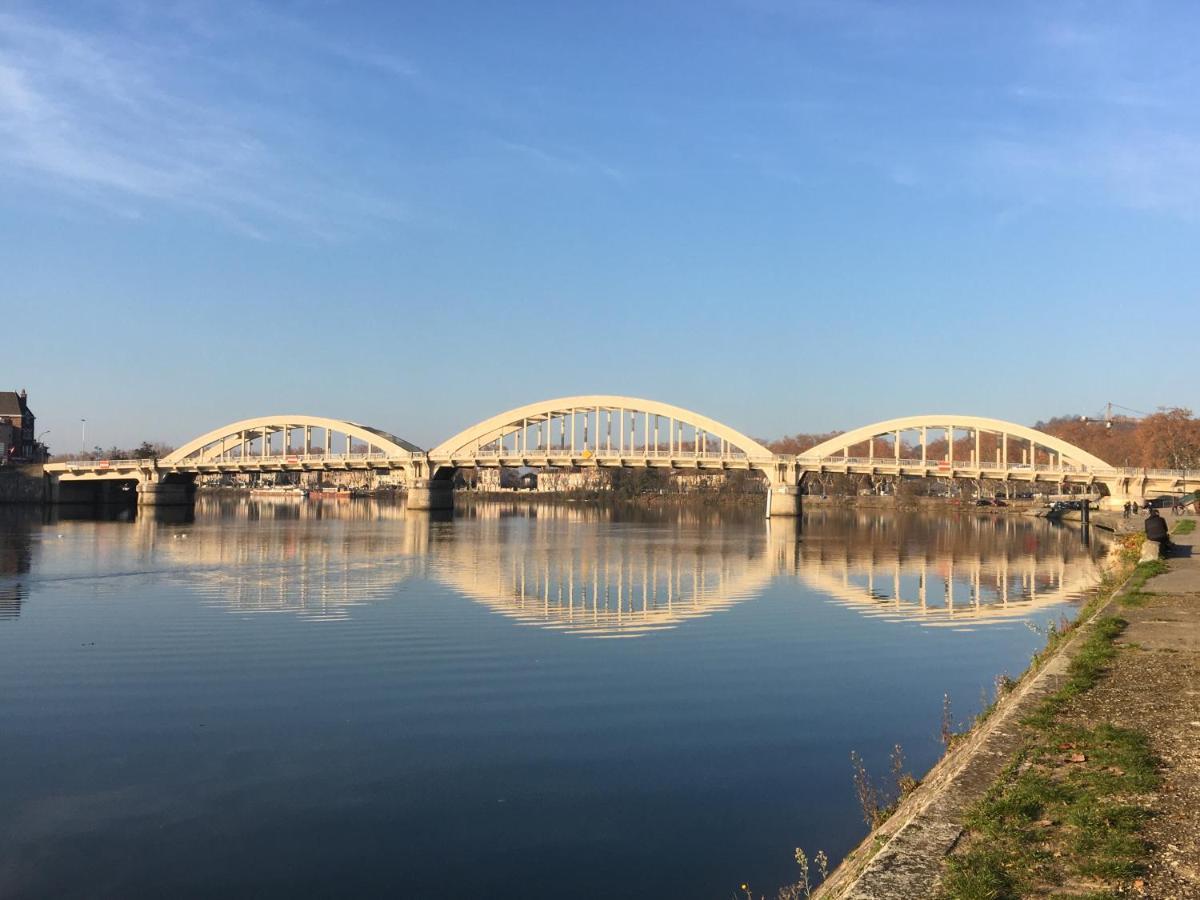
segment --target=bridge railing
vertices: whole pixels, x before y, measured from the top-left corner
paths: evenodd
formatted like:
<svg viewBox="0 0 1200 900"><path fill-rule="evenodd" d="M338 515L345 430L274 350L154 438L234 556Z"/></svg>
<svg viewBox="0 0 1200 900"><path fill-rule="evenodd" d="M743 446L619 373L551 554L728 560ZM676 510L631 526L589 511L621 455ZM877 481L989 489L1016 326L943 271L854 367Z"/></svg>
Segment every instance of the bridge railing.
<svg viewBox="0 0 1200 900"><path fill-rule="evenodd" d="M519 450L489 448L472 450L461 454L455 454L454 458L520 459L566 457L578 459L628 459L641 458L664 459L730 459L743 460L748 458L746 454L739 451L704 451L685 449L670 450L664 449L627 448L621 451L616 448L577 448L551 447L533 447Z"/></svg>
<svg viewBox="0 0 1200 900"><path fill-rule="evenodd" d="M952 470L1003 471L1090 475L1101 477L1142 477L1166 479L1200 480L1200 469L1163 469L1128 467L1093 467L1071 464L1024 463L1010 462L1006 465L988 461L976 462L972 460L955 459L951 462L944 459L927 459L923 462L920 458L879 456L871 457L846 457L841 455L821 457L808 457L801 454L796 459L802 465L895 467Z"/></svg>
<svg viewBox="0 0 1200 900"><path fill-rule="evenodd" d="M81 470L97 470L141 468L152 468L158 460L152 459L107 459L105 460L71 460L55 461L60 464L68 466L72 471Z"/></svg>
<svg viewBox="0 0 1200 900"><path fill-rule="evenodd" d="M802 464L810 465L895 467L952 470L970 469L988 471L1042 472L1091 474L1103 471L1086 467L1067 464L1042 464L1018 463L998 464L993 461L978 462L968 459L956 459L952 460L928 458L923 461L919 458L905 457L898 458L888 456L860 457L830 456L817 458L800 455L797 460Z"/></svg>
<svg viewBox="0 0 1200 900"><path fill-rule="evenodd" d="M249 454L245 456L231 455L205 458L192 456L182 460L168 462L161 459L64 460L59 462L73 471L80 470L90 471L114 469L192 467L200 465L277 464L311 464L325 462L410 460L414 454L398 455L378 451L365 453L319 454L272 454L264 456Z"/></svg>
<svg viewBox="0 0 1200 900"><path fill-rule="evenodd" d="M410 453L402 455L386 453L382 450L362 453L321 453L271 454L264 456L249 453L245 456L229 455L206 458L190 458L178 461L175 465L220 464L252 464L261 462L295 464L349 461L371 461L410 460L414 454Z"/></svg>
<svg viewBox="0 0 1200 900"><path fill-rule="evenodd" d="M1178 470L1168 469L1146 469L1145 474L1149 477L1174 478L1188 479L1193 480L1200 479L1200 470L1190 469L1182 469Z"/></svg>

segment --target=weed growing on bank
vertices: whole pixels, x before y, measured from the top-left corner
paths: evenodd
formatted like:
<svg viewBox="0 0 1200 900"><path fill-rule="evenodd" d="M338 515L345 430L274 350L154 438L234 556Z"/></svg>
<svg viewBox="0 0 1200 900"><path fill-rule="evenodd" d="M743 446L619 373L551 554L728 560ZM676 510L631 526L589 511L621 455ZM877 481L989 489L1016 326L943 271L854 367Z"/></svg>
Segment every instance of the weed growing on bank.
<svg viewBox="0 0 1200 900"><path fill-rule="evenodd" d="M1152 593L1141 590L1148 579L1167 572L1170 566L1161 558L1139 563L1130 578L1128 590L1120 598L1121 605L1129 607L1140 607L1145 605Z"/></svg>
<svg viewBox="0 0 1200 900"><path fill-rule="evenodd" d="M800 876L797 881L779 889L776 894L776 900L808 900L816 888L827 879L829 872L829 861L826 853L819 849L814 856L812 863L816 870L814 874L806 853L802 848L795 848L795 860L800 869ZM754 900L754 895L749 883L742 883L738 892L734 896L734 900ZM759 900L766 900L760 896Z"/></svg>
<svg viewBox="0 0 1200 900"><path fill-rule="evenodd" d="M906 770L903 749L899 743L892 748L889 763L891 784L878 785L868 772L860 754L851 750L852 778L856 796L864 821L873 831L887 820L905 798L915 791L921 782Z"/></svg>

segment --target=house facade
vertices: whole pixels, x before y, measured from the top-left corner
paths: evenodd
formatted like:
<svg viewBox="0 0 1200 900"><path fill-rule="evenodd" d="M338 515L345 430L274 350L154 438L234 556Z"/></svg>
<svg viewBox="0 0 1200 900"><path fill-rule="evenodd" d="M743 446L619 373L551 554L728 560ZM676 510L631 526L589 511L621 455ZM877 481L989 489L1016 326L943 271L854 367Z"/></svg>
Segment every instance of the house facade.
<svg viewBox="0 0 1200 900"><path fill-rule="evenodd" d="M0 458L5 462L35 462L44 460L44 450L37 444L35 431L36 417L28 406L27 393L24 389L19 392L0 392Z"/></svg>

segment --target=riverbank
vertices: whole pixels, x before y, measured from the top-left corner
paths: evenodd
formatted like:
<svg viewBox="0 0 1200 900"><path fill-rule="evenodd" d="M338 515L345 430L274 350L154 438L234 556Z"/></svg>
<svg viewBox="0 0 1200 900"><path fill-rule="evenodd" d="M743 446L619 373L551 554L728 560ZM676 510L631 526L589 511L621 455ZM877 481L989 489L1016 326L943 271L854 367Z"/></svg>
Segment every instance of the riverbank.
<svg viewBox="0 0 1200 900"><path fill-rule="evenodd" d="M967 833L948 863L945 897L976 898L984 886L990 896L1127 896L1168 898L1200 896L1200 714L1200 560L1187 556L1174 556L1165 575L1157 562L1143 563L1128 588L1110 604L1092 641L1101 666L1085 689L1065 694L1027 726L1035 732L1018 770L1007 773L972 814ZM1190 554L1193 539L1180 533L1177 541Z"/></svg>
<svg viewBox="0 0 1200 900"><path fill-rule="evenodd" d="M1017 684L1000 698L973 730L955 740L953 747L896 810L849 855L815 894L823 899L840 898L859 900L935 895L946 873L946 859L965 839L967 824L976 808L1027 749L1031 738L1024 721L1039 712L1072 678L1074 670L1103 613L1125 587L1136 563L1135 540L1114 557L1100 587L1072 625L1052 633L1048 645ZM998 898L1009 894L984 892L977 895Z"/></svg>
<svg viewBox="0 0 1200 900"><path fill-rule="evenodd" d="M1082 610L1075 626L1051 637L1050 644L1012 691L998 701L990 715L941 760L892 816L851 853L815 895L824 898L1012 898L1024 896L1112 896L1181 897L1200 896L1200 756L1195 749L1200 726L1200 557L1190 556L1195 536L1177 537L1186 554L1173 558L1166 576L1155 563L1135 567L1134 542L1118 559L1095 598ZM1148 580L1154 592L1141 589Z"/></svg>

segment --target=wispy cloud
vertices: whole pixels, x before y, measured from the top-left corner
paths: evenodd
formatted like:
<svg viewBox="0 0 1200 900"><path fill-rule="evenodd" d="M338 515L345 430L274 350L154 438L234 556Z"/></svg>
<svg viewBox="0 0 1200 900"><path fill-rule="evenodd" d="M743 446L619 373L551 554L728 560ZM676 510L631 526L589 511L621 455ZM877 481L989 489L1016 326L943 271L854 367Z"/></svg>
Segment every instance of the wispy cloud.
<svg viewBox="0 0 1200 900"><path fill-rule="evenodd" d="M621 169L577 150L548 149L525 142L503 139L498 139L496 144L506 151L560 174L571 175L598 175L617 183L626 183L626 177Z"/></svg>
<svg viewBox="0 0 1200 900"><path fill-rule="evenodd" d="M1013 193L1021 202L1105 204L1193 219L1200 218L1200 121L1194 98L1200 90L1200 73L1192 60L1190 40L1182 41L1167 19L1131 7L1127 10L1113 8L1108 16L1094 15L1079 21L1053 16L1031 22L1025 64L1009 91L1011 104L1002 114L982 123L970 162L977 176Z"/></svg>
<svg viewBox="0 0 1200 900"><path fill-rule="evenodd" d="M236 88L236 83L222 82L206 65L202 48L192 48L180 60L176 43L160 45L119 32L83 32L43 18L0 12L0 178L16 179L92 199L102 206L161 203L194 210L252 237L267 237L281 228L296 228L327 239L353 229L365 218L403 219L403 204L357 187L282 143L260 125L254 101L221 93ZM397 57L372 53L358 56L354 62L407 77L413 70ZM196 87L206 76L218 82L213 90ZM355 55L347 48L329 50L344 60Z"/></svg>
<svg viewBox="0 0 1200 900"><path fill-rule="evenodd" d="M859 0L843 4L829 0L742 0L743 7L794 25L798 35L836 42L839 61L825 64L836 74L854 73L855 82L809 76L799 82L808 93L818 84L826 101L804 125L807 141L801 147L777 119L755 133L771 166L749 161L765 177L809 184L815 179L783 177L807 163L818 169L857 167L875 183L954 196L990 197L1002 206L1001 221L1051 208L1107 206L1193 219L1200 218L1200 68L1191 45L1200 17L1185 12L1177 22L1146 5L1037 4L992 8L888 4Z"/></svg>

